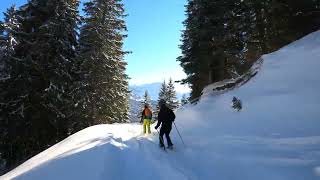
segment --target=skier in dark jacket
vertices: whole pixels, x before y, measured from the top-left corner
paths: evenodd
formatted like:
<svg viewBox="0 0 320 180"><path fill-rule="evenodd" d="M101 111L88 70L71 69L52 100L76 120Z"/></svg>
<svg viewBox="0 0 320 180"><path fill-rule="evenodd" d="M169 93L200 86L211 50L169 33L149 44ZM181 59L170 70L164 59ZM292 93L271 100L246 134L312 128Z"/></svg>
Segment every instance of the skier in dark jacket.
<svg viewBox="0 0 320 180"><path fill-rule="evenodd" d="M161 125L159 137L160 145L160 147L164 147L164 144L163 135L165 135L167 140L168 148L172 148L173 146L172 142L169 135L171 131L172 127L172 124L175 119L175 115L173 111L165 105L167 104L165 102L162 98L159 102L160 110L158 114L158 122L154 129L156 129Z"/></svg>

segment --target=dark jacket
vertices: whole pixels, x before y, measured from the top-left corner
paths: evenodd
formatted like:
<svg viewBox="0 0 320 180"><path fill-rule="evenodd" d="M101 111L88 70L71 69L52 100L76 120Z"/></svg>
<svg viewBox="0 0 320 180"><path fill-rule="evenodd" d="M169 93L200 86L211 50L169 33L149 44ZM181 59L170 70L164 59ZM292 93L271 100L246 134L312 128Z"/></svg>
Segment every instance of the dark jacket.
<svg viewBox="0 0 320 180"><path fill-rule="evenodd" d="M176 119L174 118L176 117L173 111L165 105L162 105L158 114L158 122L156 126L156 128L158 127L162 124L161 128L170 128L170 130L172 126L172 122Z"/></svg>

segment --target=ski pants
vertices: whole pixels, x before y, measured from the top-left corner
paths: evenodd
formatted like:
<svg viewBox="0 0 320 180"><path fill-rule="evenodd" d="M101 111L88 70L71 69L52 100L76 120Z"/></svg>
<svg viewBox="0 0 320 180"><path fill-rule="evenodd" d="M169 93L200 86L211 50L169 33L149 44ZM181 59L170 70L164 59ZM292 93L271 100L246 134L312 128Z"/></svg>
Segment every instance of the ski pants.
<svg viewBox="0 0 320 180"><path fill-rule="evenodd" d="M144 134L149 133L150 135L151 131L150 127L151 121L150 119L149 119L144 119L143 124L143 130Z"/></svg>
<svg viewBox="0 0 320 180"><path fill-rule="evenodd" d="M163 135L167 136L166 137L167 142L168 146L172 146L173 145L171 140L170 135L169 137L172 127L161 127L160 132L159 138L160 144L160 146L164 146L164 142Z"/></svg>

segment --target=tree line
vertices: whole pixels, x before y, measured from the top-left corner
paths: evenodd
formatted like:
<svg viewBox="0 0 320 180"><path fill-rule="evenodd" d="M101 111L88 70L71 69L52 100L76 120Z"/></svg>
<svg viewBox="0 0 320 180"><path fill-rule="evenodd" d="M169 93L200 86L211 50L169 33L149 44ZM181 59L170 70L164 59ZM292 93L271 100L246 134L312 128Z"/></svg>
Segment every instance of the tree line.
<svg viewBox="0 0 320 180"><path fill-rule="evenodd" d="M314 31L319 30L320 26L320 0L266 0L262 1L250 0L188 0L186 7L186 14L187 18L184 22L185 29L182 34L180 47L182 51L182 55L177 58L188 77L183 79L181 83L189 84L192 90L191 95L191 100L199 97L204 87L209 84L226 79L238 77L249 69L254 62L263 54L269 53L276 50L285 45Z"/></svg>
<svg viewBox="0 0 320 180"><path fill-rule="evenodd" d="M152 107L151 98L147 90L145 92L143 98L141 102L141 109L143 109L146 104L150 106L152 110L153 108L154 110L153 115L154 119L157 119L157 114L158 114L160 110L159 103L161 99L165 100L166 104L170 109L175 110L181 106L188 104L189 102L186 94L183 95L180 101L178 100L174 84L172 78L170 78L168 83L164 80L161 85L158 96L156 107ZM138 118L141 118L141 111L137 112L138 116Z"/></svg>
<svg viewBox="0 0 320 180"><path fill-rule="evenodd" d="M106 123L123 122L128 121L128 77L125 72L127 63L123 60L126 53L122 48L126 30L126 26L124 21L125 11L121 0L94 0L84 3L84 16L80 16L78 9L80 4L79 0L30 0L19 8L11 7L6 11L4 20L0 24L0 162L4 162L4 170L9 170L31 157L65 138L69 135L91 125Z"/></svg>

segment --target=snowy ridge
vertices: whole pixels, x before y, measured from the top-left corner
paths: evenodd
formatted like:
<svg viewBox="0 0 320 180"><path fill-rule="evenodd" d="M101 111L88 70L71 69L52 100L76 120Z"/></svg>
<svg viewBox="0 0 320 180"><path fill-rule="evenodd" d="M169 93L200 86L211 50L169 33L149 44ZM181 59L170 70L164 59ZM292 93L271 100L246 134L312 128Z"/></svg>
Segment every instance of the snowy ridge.
<svg viewBox="0 0 320 180"><path fill-rule="evenodd" d="M240 87L250 80L252 78L258 73L262 66L263 62L263 58L261 58L255 62L249 70L249 71L238 77L233 79L228 79L214 83L205 87L202 93L203 96L207 96L216 94L221 94L238 87Z"/></svg>
<svg viewBox="0 0 320 180"><path fill-rule="evenodd" d="M162 180L166 179L207 180L258 180L316 180L320 178L320 111L320 78L319 73L320 61L320 30L307 36L273 53L263 56L263 66L255 69L260 72L236 88L227 90L218 95L210 96L204 94L197 105L189 105L176 112L176 124L187 146L183 146L174 127L171 133L175 149L166 153L158 148L157 132L152 128L154 134L146 136L141 135L141 124L121 124L93 126L79 132L32 158L12 171L0 177L0 179L47 180L63 179L90 179L94 180L117 179ZM239 97L243 103L243 109L238 112L233 111L230 105L233 96ZM207 90L213 92L212 87Z"/></svg>

